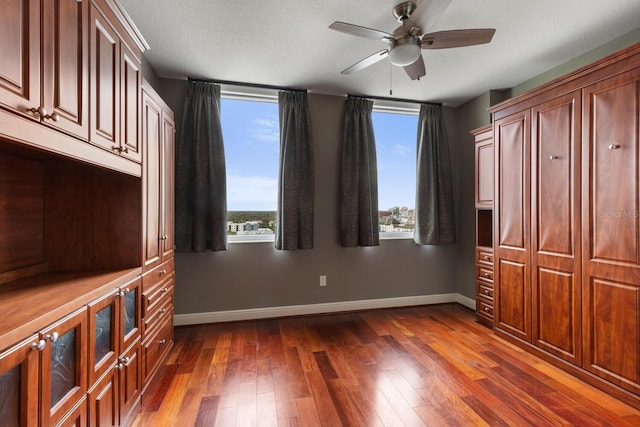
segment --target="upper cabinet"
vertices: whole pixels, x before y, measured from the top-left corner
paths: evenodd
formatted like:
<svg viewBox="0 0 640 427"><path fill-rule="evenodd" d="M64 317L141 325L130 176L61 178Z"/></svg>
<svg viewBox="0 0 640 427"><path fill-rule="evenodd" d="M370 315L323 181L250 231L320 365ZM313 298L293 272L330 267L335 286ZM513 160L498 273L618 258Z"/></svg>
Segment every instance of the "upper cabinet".
<svg viewBox="0 0 640 427"><path fill-rule="evenodd" d="M138 163L142 160L140 118L141 56L147 45L116 3L106 0L60 0L56 1L18 0L3 4L3 12L0 16L0 116L4 116L9 112L27 120L14 120L11 125L0 128L0 137L35 146L50 151L140 176L140 166L126 163L132 161ZM115 154L111 155L82 144L87 143Z"/></svg>

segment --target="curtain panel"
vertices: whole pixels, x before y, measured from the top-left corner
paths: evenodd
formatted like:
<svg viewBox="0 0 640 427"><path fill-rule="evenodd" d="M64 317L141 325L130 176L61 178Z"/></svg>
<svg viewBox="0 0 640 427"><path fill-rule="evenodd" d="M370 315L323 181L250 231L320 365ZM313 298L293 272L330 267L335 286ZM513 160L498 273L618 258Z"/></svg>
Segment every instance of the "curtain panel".
<svg viewBox="0 0 640 427"><path fill-rule="evenodd" d="M417 170L416 193L416 219L414 233L414 241L421 245L431 245L450 244L456 242L451 162L442 106L422 104L420 108L417 141Z"/></svg>
<svg viewBox="0 0 640 427"><path fill-rule="evenodd" d="M226 176L223 140L220 118L220 86L214 83L190 81L187 88L181 129L176 147L176 193L176 219L175 230L176 250L182 252L222 251L227 249L226 210Z"/></svg>
<svg viewBox="0 0 640 427"><path fill-rule="evenodd" d="M373 246L379 246L377 167L375 141L371 114L373 107L373 101L367 99L350 96L347 100L346 105L341 152L340 237L342 247Z"/></svg>
<svg viewBox="0 0 640 427"><path fill-rule="evenodd" d="M314 202L314 162L310 115L308 105L307 93L298 91L281 91L278 95L280 128L280 151L277 216L277 224L275 240L275 249L284 250L309 249L313 248Z"/></svg>

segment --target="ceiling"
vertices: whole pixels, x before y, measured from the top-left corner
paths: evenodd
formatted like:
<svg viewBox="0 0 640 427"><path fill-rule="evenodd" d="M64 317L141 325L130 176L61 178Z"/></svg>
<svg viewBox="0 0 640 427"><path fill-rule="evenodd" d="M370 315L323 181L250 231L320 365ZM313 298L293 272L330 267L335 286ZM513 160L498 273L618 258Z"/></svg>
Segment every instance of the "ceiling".
<svg viewBox="0 0 640 427"><path fill-rule="evenodd" d="M640 0L454 0L428 32L469 28L496 28L496 33L491 44L443 50L422 50L428 75L413 82L400 67L391 67L386 59L350 75L341 75L341 70L387 46L380 41L360 38L327 29L336 20L390 32L399 25L392 15L392 8L403 0L238 0L119 0L152 48L145 55L161 78L202 78L308 89L312 93L335 94L353 94L388 97L391 85L394 97L456 105L492 89L509 88L638 28L640 21Z"/></svg>

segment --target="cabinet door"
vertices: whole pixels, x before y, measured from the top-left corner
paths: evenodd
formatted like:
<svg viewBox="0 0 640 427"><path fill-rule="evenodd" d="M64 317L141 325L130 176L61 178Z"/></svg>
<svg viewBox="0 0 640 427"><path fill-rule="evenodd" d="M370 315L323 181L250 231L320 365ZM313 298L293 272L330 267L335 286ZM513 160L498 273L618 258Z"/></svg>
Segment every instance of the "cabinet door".
<svg viewBox="0 0 640 427"><path fill-rule="evenodd" d="M581 327L580 242L580 167L581 99L580 93L576 91L532 108L531 224L532 228L532 317L533 343L543 349L575 364L580 365L582 356Z"/></svg>
<svg viewBox="0 0 640 427"><path fill-rule="evenodd" d="M109 367L104 376L90 389L88 396L88 411L89 425L96 427L110 427L119 425L119 415L118 388L117 384L118 376L118 367L115 363Z"/></svg>
<svg viewBox="0 0 640 427"><path fill-rule="evenodd" d="M112 292L108 295L98 300L88 304L88 317L89 333L88 356L89 374L88 383L90 388L108 369L112 367L120 350L120 341L118 333L120 325L118 322L119 318L119 289Z"/></svg>
<svg viewBox="0 0 640 427"><path fill-rule="evenodd" d="M39 337L35 335L1 353L0 354L0 419L4 427L34 426L38 424L38 398L39 376L39 352L37 348ZM46 344L41 341L41 349Z"/></svg>
<svg viewBox="0 0 640 427"><path fill-rule="evenodd" d="M175 198L174 185L175 137L175 127L172 115L163 110L162 119L163 128L162 139L162 149L161 153L162 159L162 186L161 190L162 198L162 261L174 256L174 220Z"/></svg>
<svg viewBox="0 0 640 427"><path fill-rule="evenodd" d="M640 240L640 185L638 181L640 174L640 68L587 87L584 91L583 154L583 252L583 279L584 367L594 373L635 393L640 394Z"/></svg>
<svg viewBox="0 0 640 427"><path fill-rule="evenodd" d="M43 2L42 36L43 56L42 79L43 100L42 105L50 116L54 112L57 116L55 121L50 118L43 118L43 122L86 140L88 136L88 14L89 2L85 0L59 0Z"/></svg>
<svg viewBox="0 0 640 427"><path fill-rule="evenodd" d="M475 152L475 202L476 208L493 208L494 190L494 155L492 130L487 131L476 135Z"/></svg>
<svg viewBox="0 0 640 427"><path fill-rule="evenodd" d="M494 318L495 328L510 335L527 341L531 341L531 295L529 254L530 240L530 204L529 200L530 178L529 172L530 122L530 111L525 111L497 120L494 125L494 144L496 160L496 181L495 185L496 207L494 218L494 293L495 297Z"/></svg>
<svg viewBox="0 0 640 427"><path fill-rule="evenodd" d="M138 278L121 287L120 298L120 309L119 316L120 332L119 330L120 342L119 347L121 352L130 347L141 335L141 323L142 279Z"/></svg>
<svg viewBox="0 0 640 427"><path fill-rule="evenodd" d="M16 0L9 2L3 2L0 17L0 77L0 104L7 108L25 114L34 119L39 120L39 116L28 111L32 108L38 109L41 105L40 52L41 29L40 20L40 0Z"/></svg>
<svg viewBox="0 0 640 427"><path fill-rule="evenodd" d="M142 388L141 349L139 340L131 348L121 355L119 363L120 368L119 377L119 402L120 424L125 425L140 402L140 397Z"/></svg>
<svg viewBox="0 0 640 427"><path fill-rule="evenodd" d="M97 11L95 7L91 5L90 14L90 98L91 102L90 141L95 144L112 151L120 152L120 130L119 126L120 114L119 106L120 102L120 41L116 32L105 18Z"/></svg>
<svg viewBox="0 0 640 427"><path fill-rule="evenodd" d="M122 155L139 163L142 161L140 118L141 78L141 65L140 61L128 47L123 43L121 43L121 59L120 63L121 79L121 138L120 142Z"/></svg>
<svg viewBox="0 0 640 427"><path fill-rule="evenodd" d="M143 209L144 225L144 253L143 268L146 272L161 263L161 249L161 201L160 197L161 189L160 140L162 133L161 108L152 98L147 90L143 90L143 134L144 152L143 175L143 189L144 205Z"/></svg>
<svg viewBox="0 0 640 427"><path fill-rule="evenodd" d="M62 417L82 399L87 390L87 365L86 361L87 345L87 312L85 307L69 315L41 332L41 338L48 342L42 353L41 366L41 401L40 414L43 425L52 425L59 421Z"/></svg>

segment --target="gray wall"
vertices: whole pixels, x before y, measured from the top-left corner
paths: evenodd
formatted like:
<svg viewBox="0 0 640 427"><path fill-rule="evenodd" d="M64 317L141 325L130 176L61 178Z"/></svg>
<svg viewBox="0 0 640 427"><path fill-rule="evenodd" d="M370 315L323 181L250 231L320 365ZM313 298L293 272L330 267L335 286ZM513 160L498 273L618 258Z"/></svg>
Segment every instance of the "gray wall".
<svg viewBox="0 0 640 427"><path fill-rule="evenodd" d="M276 251L271 243L231 243L227 252L194 254L176 253L176 314L359 300L450 293L455 292L456 245L429 247L416 245L410 240L384 240L378 248L342 248L338 242L338 184L339 144L342 132L342 118L345 99L341 97L311 94L309 98L312 121L315 161L315 246L313 250L290 251ZM180 119L186 81L162 80L158 91ZM319 287L319 275L327 275L327 287ZM451 114L447 114L449 127L453 126ZM455 166L457 152L452 150Z"/></svg>

